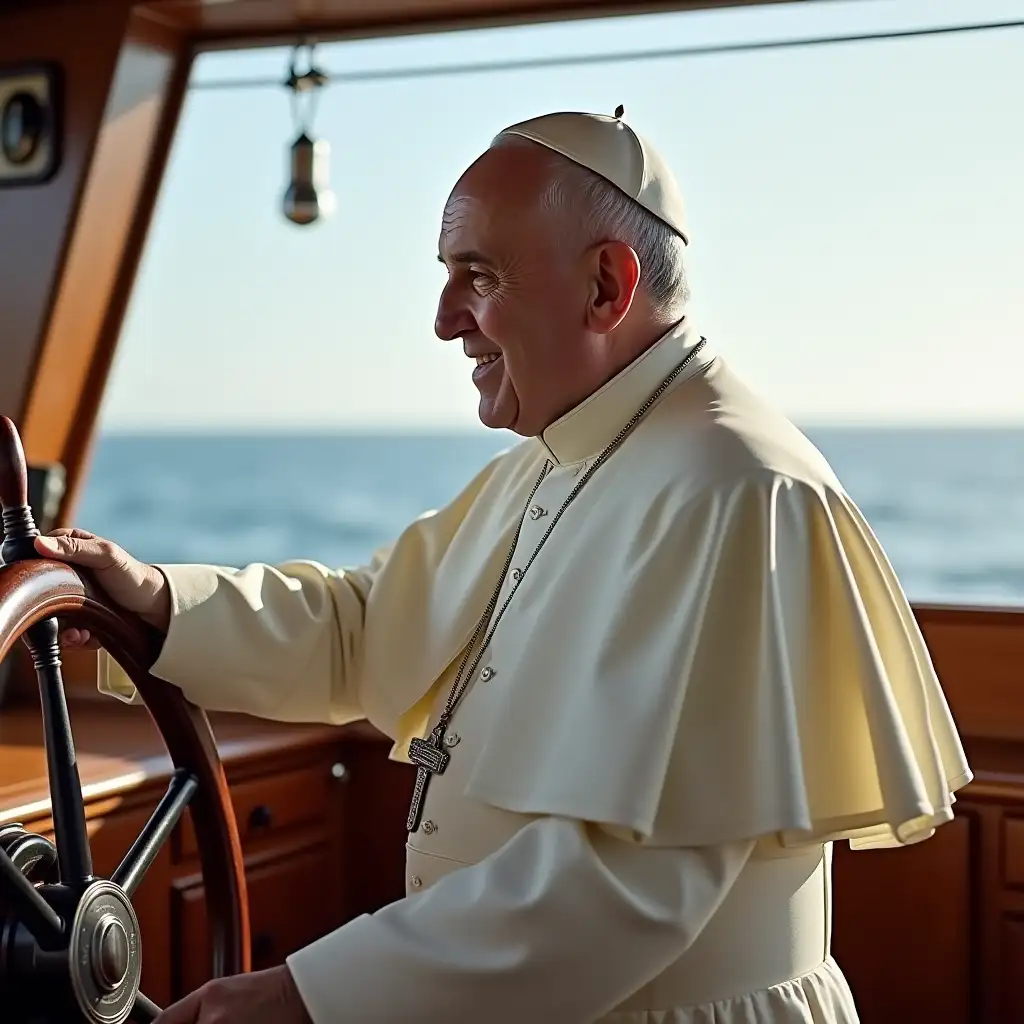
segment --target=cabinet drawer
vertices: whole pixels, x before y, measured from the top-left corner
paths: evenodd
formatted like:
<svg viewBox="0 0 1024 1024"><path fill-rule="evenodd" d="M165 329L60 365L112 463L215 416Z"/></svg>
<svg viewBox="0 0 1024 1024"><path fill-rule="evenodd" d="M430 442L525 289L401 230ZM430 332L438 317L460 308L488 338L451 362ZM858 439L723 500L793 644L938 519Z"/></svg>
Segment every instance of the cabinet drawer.
<svg viewBox="0 0 1024 1024"><path fill-rule="evenodd" d="M338 874L338 867L330 862L329 848L325 846L308 850L286 861L253 868L248 872L251 924L253 970L260 970L282 963L287 955L317 939L342 923L335 913L331 893L327 891L329 876Z"/></svg>
<svg viewBox="0 0 1024 1024"><path fill-rule="evenodd" d="M259 863L246 869L250 911L253 970L260 970L283 963L287 955L341 925L334 900L325 897L324 883L337 875L339 868L333 861L327 844L282 853L279 859ZM202 882L197 878L176 883L174 897L174 943L177 998L199 987L210 978L210 954L206 923L206 907Z"/></svg>
<svg viewBox="0 0 1024 1024"><path fill-rule="evenodd" d="M231 794L241 839L244 846L278 831L323 820L330 810L332 774L327 763L314 767L252 779L231 786ZM199 852L190 813L182 817L179 839L175 852L179 861L193 857Z"/></svg>
<svg viewBox="0 0 1024 1024"><path fill-rule="evenodd" d="M1009 886L1024 887L1024 818L1006 817L1003 821L1003 849L1004 883Z"/></svg>

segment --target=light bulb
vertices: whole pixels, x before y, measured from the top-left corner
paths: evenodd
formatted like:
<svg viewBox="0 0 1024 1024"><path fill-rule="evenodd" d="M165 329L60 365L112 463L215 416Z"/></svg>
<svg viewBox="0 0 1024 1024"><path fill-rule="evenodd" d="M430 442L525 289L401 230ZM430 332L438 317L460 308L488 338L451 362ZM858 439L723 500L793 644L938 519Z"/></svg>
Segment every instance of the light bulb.
<svg viewBox="0 0 1024 1024"><path fill-rule="evenodd" d="M288 220L299 225L308 225L332 213L336 200L329 183L329 167L330 145L324 141L314 141L303 131L291 146L290 155L290 181L283 197L283 213Z"/></svg>

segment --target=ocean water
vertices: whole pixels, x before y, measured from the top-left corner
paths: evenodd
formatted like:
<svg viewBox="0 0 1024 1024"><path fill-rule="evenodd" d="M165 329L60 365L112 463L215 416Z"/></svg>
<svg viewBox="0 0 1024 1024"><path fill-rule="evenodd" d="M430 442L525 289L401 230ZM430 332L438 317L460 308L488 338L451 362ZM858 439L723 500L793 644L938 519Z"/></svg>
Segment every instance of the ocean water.
<svg viewBox="0 0 1024 1024"><path fill-rule="evenodd" d="M101 436L76 518L77 525L116 540L138 557L151 562L211 562L228 565L309 557L335 567L359 564L419 514L447 502L486 460L509 443L509 435L483 433L451 436L416 435L254 436ZM1024 430L940 430L810 429L808 433L825 454L881 540L912 600L990 605L1024 605Z"/></svg>

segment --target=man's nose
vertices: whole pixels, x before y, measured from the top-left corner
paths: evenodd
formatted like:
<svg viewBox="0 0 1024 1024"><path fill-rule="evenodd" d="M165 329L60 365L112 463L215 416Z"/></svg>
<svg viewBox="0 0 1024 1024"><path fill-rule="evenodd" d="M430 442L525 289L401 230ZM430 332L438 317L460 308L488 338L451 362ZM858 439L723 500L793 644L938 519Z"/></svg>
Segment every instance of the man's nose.
<svg viewBox="0 0 1024 1024"><path fill-rule="evenodd" d="M441 340L452 341L476 329L476 321L468 309L461 303L449 297L446 290L440 298L434 324L435 335Z"/></svg>

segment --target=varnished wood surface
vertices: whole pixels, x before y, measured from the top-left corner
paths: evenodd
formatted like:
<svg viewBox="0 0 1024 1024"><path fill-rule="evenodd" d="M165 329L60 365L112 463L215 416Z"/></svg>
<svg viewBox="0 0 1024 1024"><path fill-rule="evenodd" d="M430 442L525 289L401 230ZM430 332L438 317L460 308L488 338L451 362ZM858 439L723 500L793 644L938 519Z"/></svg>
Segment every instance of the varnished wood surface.
<svg viewBox="0 0 1024 1024"><path fill-rule="evenodd" d="M975 899L971 852L975 841L974 816L964 812L916 850L850 851L848 844L838 844L834 852L834 919L833 952L851 984L864 1024L975 1024L970 1012L974 983L971 952Z"/></svg>
<svg viewBox="0 0 1024 1024"><path fill-rule="evenodd" d="M59 285L55 290L21 414L21 427L30 441L34 461L59 461L75 482L86 457L124 313L127 304L169 146L175 130L190 67L189 53L177 37L156 37L133 14L120 42L73 227L67 234Z"/></svg>
<svg viewBox="0 0 1024 1024"><path fill-rule="evenodd" d="M353 38L452 28L477 27L629 14L775 3L783 0L617 0L231 0L219 3L206 0L154 0L143 7L204 45L220 45L259 42L285 35L314 32L321 38Z"/></svg>
<svg viewBox="0 0 1024 1024"><path fill-rule="evenodd" d="M956 820L916 847L887 851L851 851L840 844L835 855L834 951L855 992L863 1024L899 1024L926 1020L930 1024L1024 1024L1024 946L1019 922L1024 921L1024 887L1015 882L1018 868L1024 861L1024 765L1024 610L937 607L925 605L914 608L975 774L975 780L957 795Z"/></svg>
<svg viewBox="0 0 1024 1024"><path fill-rule="evenodd" d="M73 232L96 138L104 116L119 53L128 29L129 7L128 2L45 7L32 4L16 5L0 13L0 66L18 66L42 61L53 62L61 68L64 92L62 165L54 179L40 186L0 189L0 306L6 310L2 353L5 371L0 377L0 410L20 423L33 378L38 349L46 331L53 299L63 277L67 245ZM29 459L40 459L30 442L28 449Z"/></svg>
<svg viewBox="0 0 1024 1024"><path fill-rule="evenodd" d="M154 723L143 707L129 706L110 698L103 702L73 703L72 723L84 793L90 802L114 796L128 802L147 798L151 792L162 792L174 768ZM32 820L47 815L49 798L41 719L36 706L26 705L0 711L0 825L15 820ZM273 759L283 764L296 754L304 755L311 746L330 746L343 737L354 739L375 735L365 727L340 729L327 726L282 725L234 715L210 715L220 757L228 764L233 779L244 778L248 765Z"/></svg>
<svg viewBox="0 0 1024 1024"><path fill-rule="evenodd" d="M960 729L972 743L1003 744L1024 744L1024 610L959 608L924 605L915 609L926 643ZM1024 763L1016 761L1006 763L1007 770L1024 770Z"/></svg>
<svg viewBox="0 0 1024 1024"><path fill-rule="evenodd" d="M151 0L137 5L135 11L150 18L154 24L165 25L199 43L236 46L297 37L314 31L319 38L353 37L437 29L538 22L564 19L625 15L641 13L776 4L786 0ZM117 5L122 0L13 0L14 6L31 4L38 8L72 3Z"/></svg>
<svg viewBox="0 0 1024 1024"><path fill-rule="evenodd" d="M0 306L4 311L0 356L0 413L13 417L21 430L30 463L60 462L69 473L65 506L70 512L91 440L93 426L186 87L192 52L175 32L140 17L129 0L52 4L0 4L0 67L48 62L59 68L63 95L62 163L52 180L37 186L0 189Z"/></svg>

